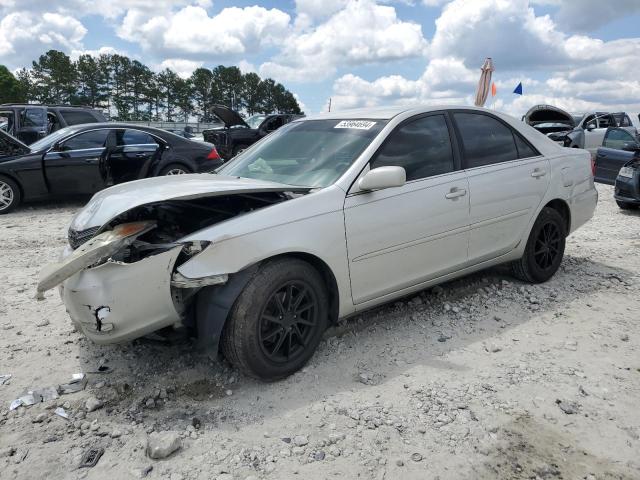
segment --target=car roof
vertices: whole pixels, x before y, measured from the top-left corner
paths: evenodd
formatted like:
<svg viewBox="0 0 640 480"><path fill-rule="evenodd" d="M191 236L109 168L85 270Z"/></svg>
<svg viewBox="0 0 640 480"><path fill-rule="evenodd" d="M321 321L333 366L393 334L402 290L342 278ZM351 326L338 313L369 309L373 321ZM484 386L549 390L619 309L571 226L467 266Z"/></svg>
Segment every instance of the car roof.
<svg viewBox="0 0 640 480"><path fill-rule="evenodd" d="M79 105L52 104L37 104L15 103L4 103L0 105L0 107L41 107L61 109L72 109L95 110L101 110L98 108L89 106Z"/></svg>
<svg viewBox="0 0 640 480"><path fill-rule="evenodd" d="M455 110L460 109L469 110L486 111L494 114L498 112L484 108L462 105L423 105L419 106L396 106L354 109L348 110L341 110L333 112L323 113L298 119L295 121L318 120L326 119L329 120L352 119L373 119L388 120L402 113L418 114L444 110Z"/></svg>

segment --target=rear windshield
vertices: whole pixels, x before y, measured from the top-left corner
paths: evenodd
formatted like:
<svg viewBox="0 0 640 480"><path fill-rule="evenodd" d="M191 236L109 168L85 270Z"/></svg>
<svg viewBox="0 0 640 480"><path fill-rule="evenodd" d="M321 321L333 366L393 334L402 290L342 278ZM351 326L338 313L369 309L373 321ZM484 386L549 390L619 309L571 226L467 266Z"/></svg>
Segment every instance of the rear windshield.
<svg viewBox="0 0 640 480"><path fill-rule="evenodd" d="M324 187L331 185L349 168L354 161L379 133L388 121L380 120L357 119L359 120L310 120L291 123L279 129L220 169L219 174L271 181L295 186Z"/></svg>

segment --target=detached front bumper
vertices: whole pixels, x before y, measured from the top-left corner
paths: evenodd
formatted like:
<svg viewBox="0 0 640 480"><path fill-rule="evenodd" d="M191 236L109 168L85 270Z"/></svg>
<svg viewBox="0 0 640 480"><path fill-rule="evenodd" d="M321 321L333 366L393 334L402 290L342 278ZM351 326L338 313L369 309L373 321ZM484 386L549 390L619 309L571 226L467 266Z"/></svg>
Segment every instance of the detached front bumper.
<svg viewBox="0 0 640 480"><path fill-rule="evenodd" d="M172 295L171 280L174 265L183 247L179 246L166 251L143 259L134 263L127 263L108 261L96 267L85 269L73 275L64 282L62 292L63 300L69 314L76 325L91 340L100 344L116 343L129 341L180 321L181 316L177 309Z"/></svg>

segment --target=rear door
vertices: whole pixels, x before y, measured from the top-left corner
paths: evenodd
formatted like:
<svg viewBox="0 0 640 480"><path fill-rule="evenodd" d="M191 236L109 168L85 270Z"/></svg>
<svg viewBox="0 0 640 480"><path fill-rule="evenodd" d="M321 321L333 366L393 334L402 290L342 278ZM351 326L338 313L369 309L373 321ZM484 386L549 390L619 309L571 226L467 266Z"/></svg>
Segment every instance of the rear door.
<svg viewBox="0 0 640 480"><path fill-rule="evenodd" d="M549 162L515 130L498 118L488 113L473 111L456 111L452 113L462 147L463 163L469 181L470 197L470 219L469 262L475 264L508 253L519 243L532 216L540 204L550 182Z"/></svg>
<svg viewBox="0 0 640 480"><path fill-rule="evenodd" d="M595 159L596 167L595 181L601 183L610 185L614 185L616 178L621 167L634 157L634 152L622 150L625 145L629 143L638 144L637 140L627 131L623 128L612 128L607 131L603 142L603 146L597 149L596 160Z"/></svg>
<svg viewBox="0 0 640 480"><path fill-rule="evenodd" d="M57 143L53 149L44 155L44 170L51 192L55 194L86 194L93 193L105 187L106 174L105 161L107 154L107 146L109 137L115 134L113 129L97 129L78 133Z"/></svg>
<svg viewBox="0 0 640 480"><path fill-rule="evenodd" d="M152 169L151 168L161 151L160 141L155 139L152 135L141 130L131 128L129 129L120 129L116 130L115 148L109 153L107 163L108 175L110 184L116 184L134 180L148 176Z"/></svg>
<svg viewBox="0 0 640 480"><path fill-rule="evenodd" d="M28 106L20 110L18 115L19 117L18 128L15 129L16 134L15 135L19 140L26 144L30 144L46 136L49 132L47 111L46 107L33 106L35 107Z"/></svg>
<svg viewBox="0 0 640 480"><path fill-rule="evenodd" d="M407 181L404 186L374 191L351 191L345 200L344 213L353 301L358 304L407 288L460 269L467 262L469 199L466 174L459 169L459 160L450 134L449 121L445 113L436 113L410 119L399 125L387 138L370 163L370 169L385 166L401 166L405 169Z"/></svg>

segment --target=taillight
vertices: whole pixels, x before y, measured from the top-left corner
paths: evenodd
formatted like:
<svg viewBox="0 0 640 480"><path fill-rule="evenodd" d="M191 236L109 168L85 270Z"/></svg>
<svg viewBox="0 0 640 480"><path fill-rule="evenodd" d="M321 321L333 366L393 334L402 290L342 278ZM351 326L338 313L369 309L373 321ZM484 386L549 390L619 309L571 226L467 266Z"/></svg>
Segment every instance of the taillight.
<svg viewBox="0 0 640 480"><path fill-rule="evenodd" d="M596 172L596 164L595 159L593 156L591 159L591 164L592 176L594 176L595 178Z"/></svg>
<svg viewBox="0 0 640 480"><path fill-rule="evenodd" d="M220 160L221 158L215 147L213 147L211 151L207 156L207 160Z"/></svg>

